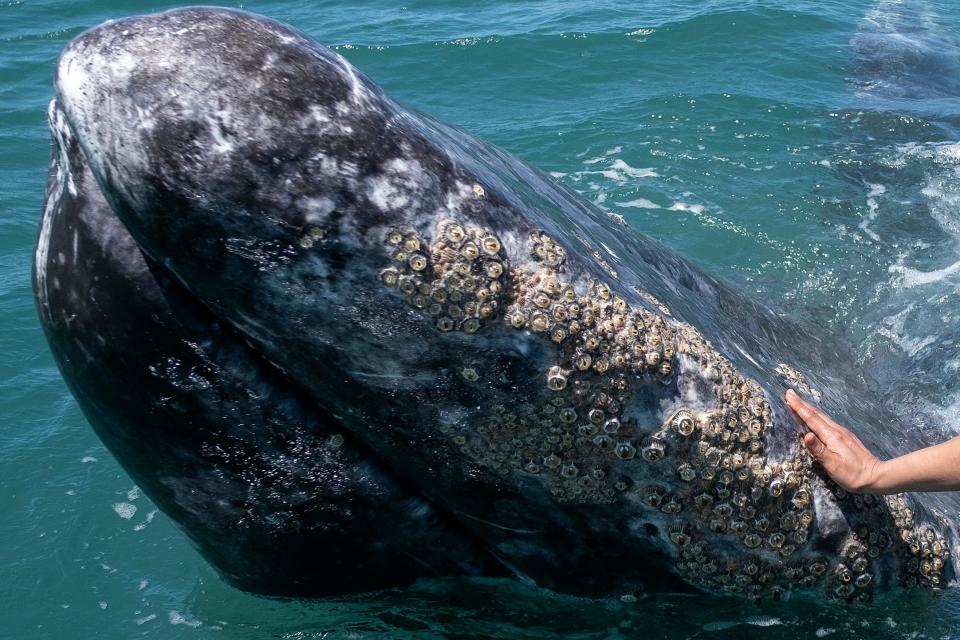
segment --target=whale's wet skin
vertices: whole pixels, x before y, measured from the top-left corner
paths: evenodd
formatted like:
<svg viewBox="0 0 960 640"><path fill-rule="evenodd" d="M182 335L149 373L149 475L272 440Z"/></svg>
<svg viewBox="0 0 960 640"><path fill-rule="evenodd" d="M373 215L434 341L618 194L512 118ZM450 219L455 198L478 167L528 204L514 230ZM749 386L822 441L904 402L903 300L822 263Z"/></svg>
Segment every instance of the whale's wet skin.
<svg viewBox="0 0 960 640"><path fill-rule="evenodd" d="M342 593L408 582L418 576L507 574L569 594L628 597L643 589L699 589L766 599L799 589L857 602L894 587L941 587L955 577L954 499L849 495L820 475L799 445L800 430L779 398L792 385L844 423L873 423L879 453L924 441L899 430L843 346L731 289L503 151L397 104L341 57L284 25L241 12L189 9L106 24L73 40L59 61L50 118L55 144L34 278L40 315L54 354L87 417L124 466L233 585L260 593L302 595Z"/></svg>

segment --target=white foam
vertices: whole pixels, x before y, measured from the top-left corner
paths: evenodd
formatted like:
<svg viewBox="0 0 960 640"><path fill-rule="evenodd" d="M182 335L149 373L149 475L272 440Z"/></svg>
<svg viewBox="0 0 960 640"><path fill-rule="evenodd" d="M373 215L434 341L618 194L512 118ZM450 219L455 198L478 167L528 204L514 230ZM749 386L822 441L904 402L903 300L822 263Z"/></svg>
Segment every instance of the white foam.
<svg viewBox="0 0 960 640"><path fill-rule="evenodd" d="M908 288L930 284L946 280L952 276L960 272L960 260L948 266L937 270L926 272L904 266L900 264L892 265L887 270L892 273L899 273L902 278L900 284L904 287Z"/></svg>
<svg viewBox="0 0 960 640"><path fill-rule="evenodd" d="M621 159L616 159L611 164L609 169L601 172L604 176L619 181L626 181L626 176L637 178L656 177L660 176L651 168L636 168L629 165Z"/></svg>
<svg viewBox="0 0 960 640"><path fill-rule="evenodd" d="M616 202L617 206L629 208L652 209L659 209L663 207L645 198L638 198L634 200L623 202Z"/></svg>
<svg viewBox="0 0 960 640"><path fill-rule="evenodd" d="M873 198L868 198L867 202L868 210L867 216L862 220L858 226L859 229L876 242L880 242L881 240L878 234L869 227L869 224L875 220L877 216L878 206L876 202Z"/></svg>
<svg viewBox="0 0 960 640"><path fill-rule="evenodd" d="M202 625L202 622L194 618L176 611L170 611L168 614L168 619L171 625L184 625L189 627L196 628Z"/></svg>
<svg viewBox="0 0 960 640"><path fill-rule="evenodd" d="M703 205L699 204L692 204L678 201L672 204L668 209L672 211L690 212L696 215L702 214L705 209Z"/></svg>
<svg viewBox="0 0 960 640"><path fill-rule="evenodd" d="M155 509L147 513L144 521L134 526L134 531L141 531L145 529L147 525L149 525L157 514L158 510Z"/></svg>
<svg viewBox="0 0 960 640"><path fill-rule="evenodd" d="M119 502L113 504L112 507L118 516L126 520L130 520L135 514L137 510L136 506L127 502Z"/></svg>

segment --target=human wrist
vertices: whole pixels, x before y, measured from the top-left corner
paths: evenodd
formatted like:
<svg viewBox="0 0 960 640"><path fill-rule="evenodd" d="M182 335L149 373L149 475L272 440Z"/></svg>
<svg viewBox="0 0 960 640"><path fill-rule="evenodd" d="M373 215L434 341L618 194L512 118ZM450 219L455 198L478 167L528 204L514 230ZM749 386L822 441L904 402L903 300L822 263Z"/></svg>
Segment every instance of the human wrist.
<svg viewBox="0 0 960 640"><path fill-rule="evenodd" d="M893 492L889 485L890 469L891 460L880 460L875 458L865 466L860 492L872 494L885 494Z"/></svg>

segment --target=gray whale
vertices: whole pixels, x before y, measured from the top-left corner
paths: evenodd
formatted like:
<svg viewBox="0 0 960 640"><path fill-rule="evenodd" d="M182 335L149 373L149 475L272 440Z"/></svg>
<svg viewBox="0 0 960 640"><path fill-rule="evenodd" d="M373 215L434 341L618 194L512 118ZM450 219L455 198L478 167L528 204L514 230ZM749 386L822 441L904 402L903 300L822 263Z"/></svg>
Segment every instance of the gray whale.
<svg viewBox="0 0 960 640"><path fill-rule="evenodd" d="M950 498L850 496L821 475L799 443L800 429L779 398L792 385L849 425L872 425L867 443L888 454L906 439L841 346L712 278L662 245L619 224L569 190L492 145L398 104L343 58L291 28L249 13L194 7L108 23L77 37L60 56L51 118L55 146L33 275L38 307L52 351L89 421L125 467L231 583L259 593L317 595L399 584L425 575L512 575L555 590L591 596L630 596L638 590L683 587L762 598L805 589L860 602L894 586L941 587L955 576L955 507Z"/></svg>

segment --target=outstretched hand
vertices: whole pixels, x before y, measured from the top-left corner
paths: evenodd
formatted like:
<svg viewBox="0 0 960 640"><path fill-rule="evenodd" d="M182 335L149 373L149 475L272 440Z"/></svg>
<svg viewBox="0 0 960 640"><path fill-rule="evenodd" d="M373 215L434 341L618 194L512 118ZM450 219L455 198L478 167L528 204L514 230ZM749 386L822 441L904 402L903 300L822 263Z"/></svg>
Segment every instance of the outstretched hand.
<svg viewBox="0 0 960 640"><path fill-rule="evenodd" d="M830 477L842 487L850 491L870 493L874 488L881 461L872 454L852 432L835 422L816 407L804 401L792 390L788 390L785 399L789 407L810 431L804 435L803 441L815 459L820 462Z"/></svg>

